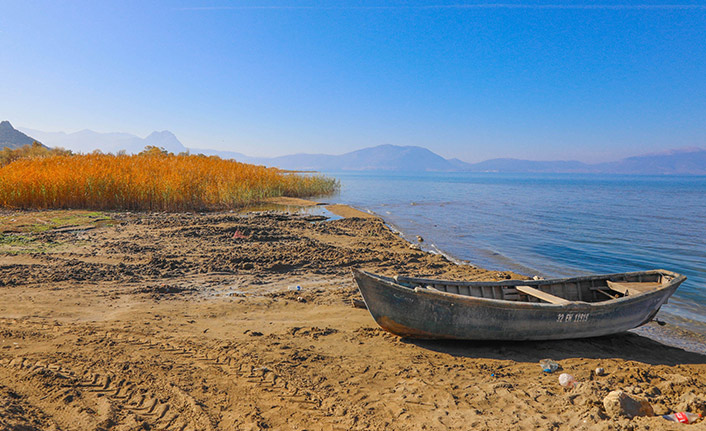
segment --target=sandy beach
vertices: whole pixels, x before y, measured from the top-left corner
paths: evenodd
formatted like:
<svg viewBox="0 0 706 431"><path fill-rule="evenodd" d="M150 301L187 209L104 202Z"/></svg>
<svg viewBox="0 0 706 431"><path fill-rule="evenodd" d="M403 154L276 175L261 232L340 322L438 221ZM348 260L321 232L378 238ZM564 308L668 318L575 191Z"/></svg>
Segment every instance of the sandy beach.
<svg viewBox="0 0 706 431"><path fill-rule="evenodd" d="M350 305L359 296L350 269L359 267L390 275L399 273L467 280L495 280L525 276L454 264L442 256L417 250L389 229L382 220L351 208L334 207L329 210L345 218L337 219L278 211L189 214L106 212L0 212L0 430L535 430L652 430L703 429L704 423L684 425L666 421L658 415L684 410L706 414L706 357L630 333L595 339L546 342L435 342L399 338L380 329L366 310ZM657 417L610 418L603 406L603 397L615 389L649 400ZM563 389L558 382L558 373L545 374L537 361L551 357L581 383L575 389ZM606 369L603 377L592 373L597 366ZM307 205L293 200L286 205Z"/></svg>

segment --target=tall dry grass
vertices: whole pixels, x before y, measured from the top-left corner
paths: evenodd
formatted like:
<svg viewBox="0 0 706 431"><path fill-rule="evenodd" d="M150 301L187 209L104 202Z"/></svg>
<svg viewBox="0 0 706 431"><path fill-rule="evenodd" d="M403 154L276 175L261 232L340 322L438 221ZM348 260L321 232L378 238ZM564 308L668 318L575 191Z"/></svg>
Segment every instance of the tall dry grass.
<svg viewBox="0 0 706 431"><path fill-rule="evenodd" d="M48 148L35 141L32 145L28 145L15 149L11 149L7 147L0 148L0 167L1 167L14 161L25 158L30 158L45 157L55 155L70 155L71 151L58 148Z"/></svg>
<svg viewBox="0 0 706 431"><path fill-rule="evenodd" d="M20 158L0 167L0 207L36 209L66 208L144 210L165 211L212 210L235 208L259 202L272 196L305 197L332 193L338 186L338 181L323 176L290 174L277 169L241 163L212 156L167 153L157 148L149 148L138 155L86 154L73 155L67 154Z"/></svg>

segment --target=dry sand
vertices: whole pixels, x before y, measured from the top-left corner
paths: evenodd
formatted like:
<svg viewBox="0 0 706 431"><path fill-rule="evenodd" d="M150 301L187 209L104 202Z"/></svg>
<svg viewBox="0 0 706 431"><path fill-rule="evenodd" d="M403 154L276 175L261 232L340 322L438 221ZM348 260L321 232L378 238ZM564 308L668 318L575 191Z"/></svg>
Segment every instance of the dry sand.
<svg viewBox="0 0 706 431"><path fill-rule="evenodd" d="M603 429L624 430L703 429L703 425L672 424L659 417L614 419L606 417L601 401L610 390L621 389L646 397L660 414L675 409L706 410L706 356L669 347L631 333L589 340L550 342L436 342L401 339L379 329L366 310L350 307L350 299L359 297L349 270L358 266L386 274L403 273L463 279L496 279L520 276L455 265L440 256L414 250L376 218L324 221L321 217L278 213L230 214L150 214L108 213L110 220L98 214L55 212L0 212L0 218L0 308L0 430L258 430L416 430ZM542 374L538 360L551 357L583 383L577 389L565 390L558 385L558 374ZM596 378L590 371L601 366L608 375Z"/></svg>

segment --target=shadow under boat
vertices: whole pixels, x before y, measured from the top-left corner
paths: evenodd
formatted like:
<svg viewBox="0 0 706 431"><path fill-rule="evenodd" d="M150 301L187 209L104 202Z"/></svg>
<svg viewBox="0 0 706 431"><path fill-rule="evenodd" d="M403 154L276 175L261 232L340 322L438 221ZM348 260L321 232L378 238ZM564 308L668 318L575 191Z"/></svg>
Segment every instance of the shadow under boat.
<svg viewBox="0 0 706 431"><path fill-rule="evenodd" d="M574 358L604 359L617 358L629 361L635 361L653 365L706 364L706 355L667 345L644 336L629 332L618 334L591 338L564 340L532 341L480 341L458 340L426 340L407 338L401 338L402 342L415 345L422 348L459 357L504 360L512 360L520 362L537 362L544 358L559 360Z"/></svg>

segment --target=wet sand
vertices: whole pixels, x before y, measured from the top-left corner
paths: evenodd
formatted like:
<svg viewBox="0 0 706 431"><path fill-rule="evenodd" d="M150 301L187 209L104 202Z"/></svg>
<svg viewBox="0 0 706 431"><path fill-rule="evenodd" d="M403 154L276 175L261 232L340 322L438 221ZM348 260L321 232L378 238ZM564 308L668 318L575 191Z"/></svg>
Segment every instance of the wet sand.
<svg viewBox="0 0 706 431"><path fill-rule="evenodd" d="M366 310L351 307L351 300L359 296L349 270L355 266L386 274L401 273L459 279L491 280L522 276L453 264L441 256L415 250L376 218L327 220L322 216L279 213L158 214L112 213L79 216L65 212L5 212L0 216L0 430L131 430L135 429L214 430L363 430L530 429L643 430L684 429L659 417L613 419L606 416L601 400L610 390L620 389L648 398L658 415L681 409L706 413L706 356L665 345L632 333L594 339L551 342L436 342L402 339L379 329ZM537 361L551 357L582 383L577 389L565 390L558 384L558 374L543 374ZM591 371L600 366L608 375L597 377Z"/></svg>

